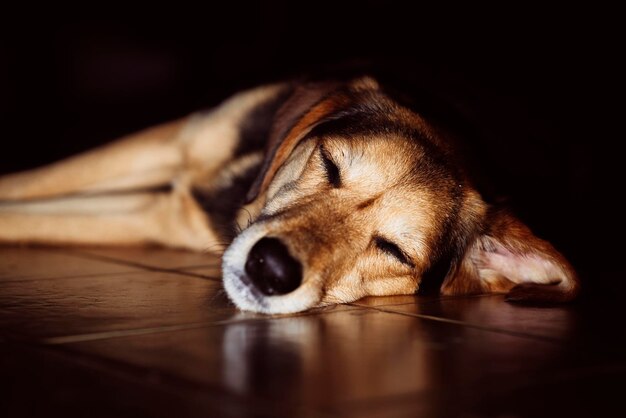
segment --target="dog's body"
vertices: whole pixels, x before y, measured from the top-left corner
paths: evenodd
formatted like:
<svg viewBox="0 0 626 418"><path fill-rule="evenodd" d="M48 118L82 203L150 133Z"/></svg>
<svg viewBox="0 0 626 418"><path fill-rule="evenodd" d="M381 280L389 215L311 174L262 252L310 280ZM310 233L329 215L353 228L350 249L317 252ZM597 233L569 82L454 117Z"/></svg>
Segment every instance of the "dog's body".
<svg viewBox="0 0 626 418"><path fill-rule="evenodd" d="M224 255L224 285L231 299L242 309L271 313L295 312L331 303L349 302L368 295L408 294L435 285L443 294L508 293L509 300L566 302L576 296L580 284L571 266L550 244L536 237L510 213L486 204L460 162L446 131L392 100L372 78L361 78L346 82L287 83L263 87L238 94L214 110L151 129L96 150L43 168L0 178L0 241L87 244L132 244L153 243L196 250L213 250L233 241Z"/></svg>

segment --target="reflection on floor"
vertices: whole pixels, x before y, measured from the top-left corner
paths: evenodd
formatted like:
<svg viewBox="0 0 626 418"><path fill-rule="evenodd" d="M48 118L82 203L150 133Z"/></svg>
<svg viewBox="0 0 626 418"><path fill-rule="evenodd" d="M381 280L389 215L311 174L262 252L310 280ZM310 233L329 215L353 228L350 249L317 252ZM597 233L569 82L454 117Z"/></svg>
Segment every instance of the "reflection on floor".
<svg viewBox="0 0 626 418"><path fill-rule="evenodd" d="M626 336L623 324L611 322L619 305L593 309L584 304L547 308L508 305L500 296L433 298L406 296L367 299L348 305L334 306L297 315L269 317L236 311L226 298L220 284L219 260L209 255L158 249L66 249L1 247L0 252L0 367L4 389L0 395L0 415L4 417L58 416L121 417L417 417L620 416L626 409L620 397L626 380Z"/></svg>

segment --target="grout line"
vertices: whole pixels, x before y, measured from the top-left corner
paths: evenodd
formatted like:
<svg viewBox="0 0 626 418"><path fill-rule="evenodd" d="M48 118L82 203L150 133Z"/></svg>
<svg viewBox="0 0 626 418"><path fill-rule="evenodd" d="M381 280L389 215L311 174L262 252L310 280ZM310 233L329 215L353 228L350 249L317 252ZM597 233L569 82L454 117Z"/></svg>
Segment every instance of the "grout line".
<svg viewBox="0 0 626 418"><path fill-rule="evenodd" d="M118 259L111 257L75 250L70 253L81 258L94 259L102 261L107 261L112 263L124 265L142 269L151 271L177 274L215 281L221 281L221 277L219 278L214 277L203 274L169 268L159 267L126 260ZM211 267L208 264L207 267Z"/></svg>
<svg viewBox="0 0 626 418"><path fill-rule="evenodd" d="M217 262L219 263L209 264L190 265L174 267L174 269L187 270L191 269L208 268L220 268L221 270L221 262Z"/></svg>
<svg viewBox="0 0 626 418"><path fill-rule="evenodd" d="M277 320L298 317L314 316L324 314L332 314L352 311L352 309L342 310L331 310L319 309L321 310L307 311L297 314L273 315L268 315L239 319L233 318L207 322L202 322L143 328L109 331L44 338L37 341L45 345L58 345L100 340L115 338L172 332L194 329L207 328L237 323L254 322L268 320Z"/></svg>
<svg viewBox="0 0 626 418"><path fill-rule="evenodd" d="M164 269L166 270L154 270L156 271L169 272L167 273L175 274L203 279L208 280L221 282L222 280L221 276L219 277L212 276L204 274L190 272L175 270L170 270Z"/></svg>
<svg viewBox="0 0 626 418"><path fill-rule="evenodd" d="M29 277L10 279L0 279L0 284L11 283L25 282L36 281L55 280L68 279L89 278L96 277L106 277L124 275L140 274L144 272L141 270L134 269L132 270L122 271L118 272L102 273L96 273L80 274L65 276L49 276L33 277Z"/></svg>
<svg viewBox="0 0 626 418"><path fill-rule="evenodd" d="M387 307L396 306L414 305L416 303L414 302L393 303L392 303L377 305L370 305L354 302L350 303L349 304L353 306L357 306L363 308Z"/></svg>
<svg viewBox="0 0 626 418"><path fill-rule="evenodd" d="M539 335L526 333L517 331L512 331L500 328L490 327L472 323L464 322L464 321L445 318L430 315L401 312L391 310L377 307L370 307L369 309L375 310L386 313L399 315L439 322L467 327L492 332L504 334L517 337L528 338L550 343L557 344L563 343L562 340Z"/></svg>
<svg viewBox="0 0 626 418"><path fill-rule="evenodd" d="M99 273L81 274L66 276L54 276L32 277L28 277L20 279L0 279L0 284L11 283L17 283L41 281L71 279L77 279L99 277L111 277L133 275L146 274L145 269L132 269L134 270L106 273ZM166 270L156 270L148 269L149 271L170 273L171 274L179 274L185 276L195 277L203 279L208 279L212 281L222 281L221 277L212 276L205 274L173 270L174 271Z"/></svg>
<svg viewBox="0 0 626 418"><path fill-rule="evenodd" d="M71 335L67 336L51 337L40 340L40 343L47 345L58 345L72 343L91 341L106 339L133 336L137 336L156 333L176 331L186 330L206 327L214 325L219 325L222 321L210 323L196 323L177 325L155 327L123 330L100 332L85 334Z"/></svg>

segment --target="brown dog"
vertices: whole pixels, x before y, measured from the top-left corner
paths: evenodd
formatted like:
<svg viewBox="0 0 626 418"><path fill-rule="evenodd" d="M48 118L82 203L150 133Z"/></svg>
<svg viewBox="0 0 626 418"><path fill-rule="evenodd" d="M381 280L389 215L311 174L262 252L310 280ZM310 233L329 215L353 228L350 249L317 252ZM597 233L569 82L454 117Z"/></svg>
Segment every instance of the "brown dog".
<svg viewBox="0 0 626 418"><path fill-rule="evenodd" d="M210 250L232 240L223 257L224 286L231 300L242 309L268 313L290 313L328 304L350 302L368 295L410 294L428 286L434 271L442 271L440 290L445 295L494 292L505 293L511 301L567 302L577 295L580 286L573 268L550 244L534 236L527 227L509 213L486 204L467 175L445 130L393 101L372 78L360 78L348 82L290 83L268 86L238 94L214 110L151 129L93 151L32 171L0 178L0 241L85 244L130 244L153 243L196 250Z"/></svg>

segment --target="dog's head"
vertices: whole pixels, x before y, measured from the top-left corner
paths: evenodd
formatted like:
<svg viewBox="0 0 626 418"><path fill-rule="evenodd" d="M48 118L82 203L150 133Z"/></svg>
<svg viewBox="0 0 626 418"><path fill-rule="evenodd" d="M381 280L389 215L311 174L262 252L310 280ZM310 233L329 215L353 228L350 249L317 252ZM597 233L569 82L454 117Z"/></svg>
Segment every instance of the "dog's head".
<svg viewBox="0 0 626 418"><path fill-rule="evenodd" d="M411 294L420 288L424 277L443 264L448 274L444 287L451 291L496 290L503 283L515 283L515 278L505 276L484 253L491 253L506 257L505 269L520 261L521 248L532 248L529 269L541 270L539 276L569 268L561 256L550 248L535 248L548 243L537 239L522 225L507 215L491 211L468 181L443 136L418 115L390 100L373 80L366 78L343 84L320 84L300 86L277 114L265 159L249 194L250 205L244 209L254 215L252 221L234 241L224 255L224 285L229 296L240 309L269 313L290 313L328 304L350 302L369 295ZM490 283L491 287L466 280L471 274ZM501 224L498 231L486 234L492 225Z"/></svg>

